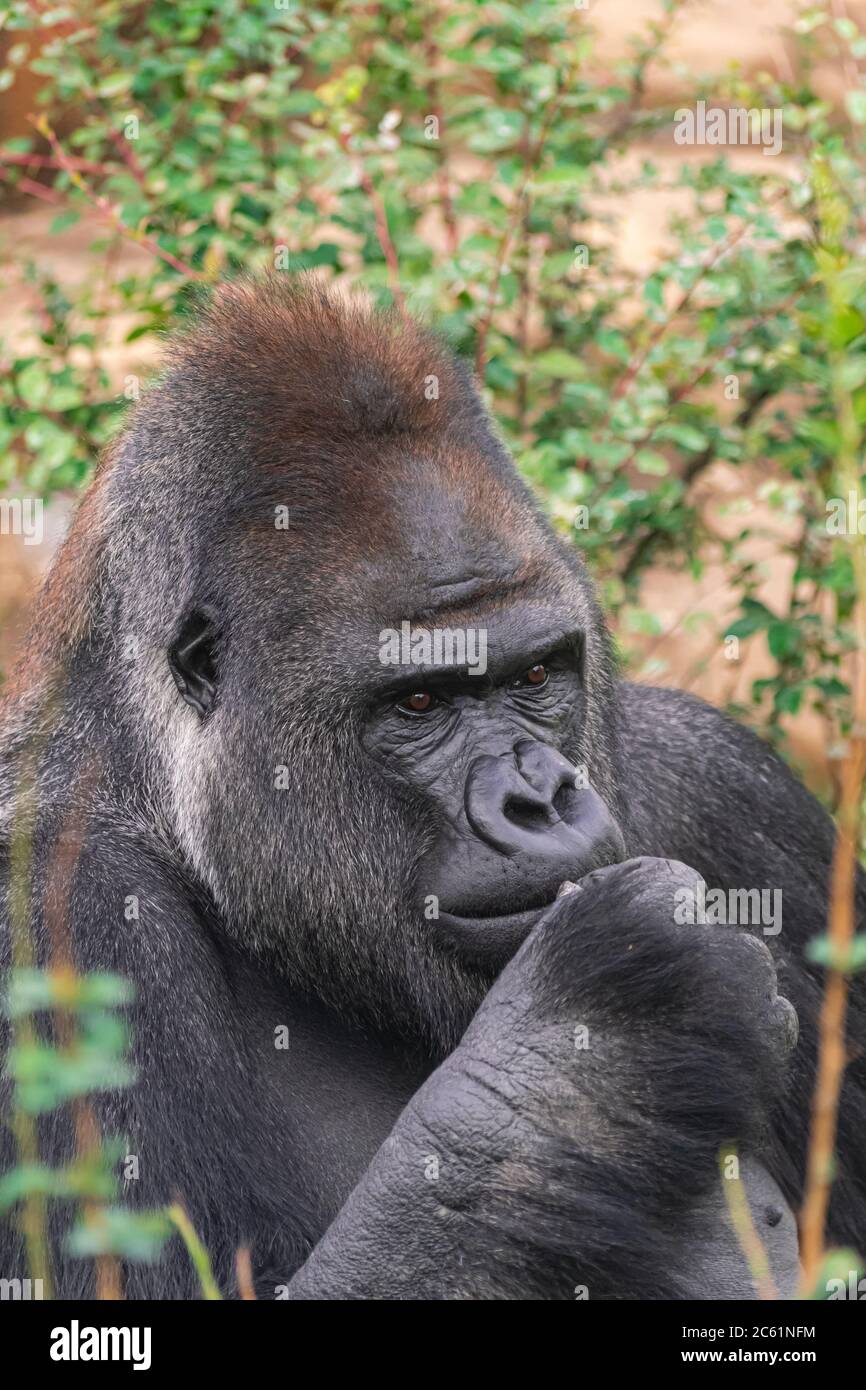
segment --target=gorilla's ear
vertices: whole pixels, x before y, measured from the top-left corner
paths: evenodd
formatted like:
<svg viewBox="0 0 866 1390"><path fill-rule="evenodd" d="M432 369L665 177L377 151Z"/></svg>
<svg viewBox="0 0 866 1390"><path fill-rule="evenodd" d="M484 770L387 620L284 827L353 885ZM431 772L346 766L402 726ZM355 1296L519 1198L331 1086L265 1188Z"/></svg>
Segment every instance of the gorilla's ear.
<svg viewBox="0 0 866 1390"><path fill-rule="evenodd" d="M168 652L169 667L181 696L203 717L209 712L215 699L217 674L216 664L217 628L213 617L200 610L193 610L185 616L179 633Z"/></svg>

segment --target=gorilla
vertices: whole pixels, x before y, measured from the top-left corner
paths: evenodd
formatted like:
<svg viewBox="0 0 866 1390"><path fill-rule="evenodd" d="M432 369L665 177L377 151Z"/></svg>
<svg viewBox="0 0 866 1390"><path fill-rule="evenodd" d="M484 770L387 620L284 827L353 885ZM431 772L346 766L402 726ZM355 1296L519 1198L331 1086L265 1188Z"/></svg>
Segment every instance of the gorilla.
<svg viewBox="0 0 866 1390"><path fill-rule="evenodd" d="M653 1299L755 1297L755 1288L729 1217L719 1157L731 1144L780 1292L792 1292L823 974L804 949L825 927L833 826L817 803L758 738L688 695L621 682L593 588L575 549L553 531L515 469L465 366L429 331L401 315L375 312L310 282L230 285L173 346L165 372L100 466L52 569L3 705L0 840L5 881L4 969L10 967L10 858L21 807L30 807L30 919L38 961L49 961L59 928L79 971L117 971L135 984L128 1015L136 1080L95 1097L99 1125L139 1159L122 1201L138 1210L183 1201L226 1295L236 1295L235 1251L247 1244L258 1296L294 1299ZM866 1249L866 1009L862 985L854 987L829 1239ZM198 1284L184 1247L174 1240L157 1263L123 1262L127 1297L196 1298ZM92 1266L64 1247L75 1204L52 1201L49 1236L58 1295L93 1297ZM724 920L698 908L716 890L741 902L779 892L783 920ZM74 1152L74 1121L62 1107L39 1122L42 1162L61 1164ZM2 1226L0 1270L26 1274L18 1212ZM16 1162L7 1126L1 1164Z"/></svg>

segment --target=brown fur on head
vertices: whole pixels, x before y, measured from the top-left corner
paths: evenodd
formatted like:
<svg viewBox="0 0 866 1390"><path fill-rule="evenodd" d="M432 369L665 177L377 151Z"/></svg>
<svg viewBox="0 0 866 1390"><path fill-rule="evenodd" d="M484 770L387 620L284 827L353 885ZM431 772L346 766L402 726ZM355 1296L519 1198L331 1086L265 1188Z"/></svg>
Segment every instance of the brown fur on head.
<svg viewBox="0 0 866 1390"><path fill-rule="evenodd" d="M203 372L224 376L236 389L238 405L257 434L297 442L327 439L337 443L366 435L381 439L397 435L459 432L470 421L478 422L483 416L468 373L437 337L395 310L375 312L366 301L331 290L312 278L289 280L275 274L261 281L234 281L229 292L216 296L200 321L175 343L168 362L195 382ZM437 406L442 395L451 403L447 417Z"/></svg>

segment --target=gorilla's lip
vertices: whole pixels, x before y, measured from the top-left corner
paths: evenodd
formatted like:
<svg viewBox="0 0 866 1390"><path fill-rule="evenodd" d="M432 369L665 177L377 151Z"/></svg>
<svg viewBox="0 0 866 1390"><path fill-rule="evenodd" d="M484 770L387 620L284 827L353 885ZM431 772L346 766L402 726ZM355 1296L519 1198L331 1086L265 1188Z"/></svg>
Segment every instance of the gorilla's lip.
<svg viewBox="0 0 866 1390"><path fill-rule="evenodd" d="M464 916L440 910L437 926L444 941L464 954L479 960L501 959L514 952L526 937L539 919L555 903L554 897L549 902L516 913L498 916Z"/></svg>

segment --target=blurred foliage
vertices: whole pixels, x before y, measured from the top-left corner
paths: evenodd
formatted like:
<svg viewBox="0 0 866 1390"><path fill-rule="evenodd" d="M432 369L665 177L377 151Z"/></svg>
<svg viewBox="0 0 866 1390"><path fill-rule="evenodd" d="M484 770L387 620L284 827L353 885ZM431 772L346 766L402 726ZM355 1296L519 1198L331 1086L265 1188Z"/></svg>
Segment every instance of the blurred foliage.
<svg viewBox="0 0 866 1390"><path fill-rule="evenodd" d="M127 1028L118 1010L132 1000L132 987L120 977L104 974L81 976L67 968L40 970L21 965L10 972L2 1008L11 1025L12 1041L5 1066L12 1084L12 1109L8 1119L17 1142L18 1163L0 1178L0 1215L20 1206L32 1277L42 1279L50 1298L52 1284L44 1205L48 1199L79 1203L80 1216L68 1235L67 1253L80 1257L120 1257L133 1260L154 1260L173 1230L166 1211L135 1211L119 1203L121 1185L117 1174L128 1148L122 1139L100 1140L89 1096L130 1085L136 1075L126 1059ZM44 1116L71 1104L77 1136L76 1155L58 1169L40 1163L36 1117ZM43 1026L46 1018L54 1018L54 1040Z"/></svg>
<svg viewBox="0 0 866 1390"><path fill-rule="evenodd" d="M33 134L0 147L0 173L6 185L56 202L57 257L67 230L85 210L102 222L89 281L71 288L25 264L34 295L36 348L23 356L0 344L0 481L46 495L83 484L99 449L119 426L127 401L111 389L99 353L117 311L129 315L131 341L170 329L219 276L257 267L340 275L386 302L397 288L479 366L493 408L522 468L560 526L587 552L627 657L664 625L640 600L640 578L651 562L699 575L710 558L721 561L742 607L729 636L767 644L771 674L754 685L751 718L775 738L784 716L814 706L836 728L845 725L853 582L850 535L829 534L826 502L837 494L839 360L859 430L866 415L866 265L862 260L866 35L827 4L805 9L788 43L788 79L731 72L709 84L675 69L680 105L757 108L783 113L784 154L731 161L721 148L653 160L646 151L673 145L674 110L646 106L647 74L661 64L684 3L668 0L614 71L594 57L594 13L567 0L479 3L474 0L385 0L373 6L296 0L81 1L74 6L21 0L0 10L12 42L0 88L28 66L45 78ZM615 226L635 193L678 192L669 248L646 275L629 271L615 252ZM781 520L794 578L785 608L772 613L758 596L764 572L745 543L760 536L767 512ZM726 517L700 503L700 476L720 459L752 479ZM833 251L844 301L827 291L818 180L845 209L842 239ZM837 109L818 95L815 71L831 63L845 95ZM118 247L130 240L147 252L135 272L113 273ZM691 614L688 623L720 623L713 612Z"/></svg>
<svg viewBox="0 0 866 1390"><path fill-rule="evenodd" d="M207 1254L183 1207L177 1202L163 1208L138 1210L128 1201L129 1187L118 1175L131 1162L126 1139L101 1136L93 1096L131 1086L137 1074L127 1057L129 1033L121 1011L134 1001L134 988L127 979L107 973L80 974L66 964L34 969L26 891L19 892L28 852L20 828L17 842L24 855L16 863L19 911L13 935L13 967L6 977L0 1010L9 1022L11 1040L4 1068L11 1082L11 1103L4 1121L9 1124L16 1144L18 1162L0 1177L0 1218L14 1210L25 1240L30 1277L42 1281L42 1297L53 1297L54 1283L47 1206L49 1201L76 1203L79 1215L66 1236L65 1255L96 1260L96 1291L99 1298L122 1296L121 1261L157 1262L167 1241L177 1232L185 1244L207 1300L220 1298ZM55 1169L41 1162L37 1120L69 1107L75 1141L74 1157Z"/></svg>
<svg viewBox="0 0 866 1390"><path fill-rule="evenodd" d="M164 1208L137 1210L130 1204L118 1174L129 1161L127 1141L119 1137L101 1138L92 1096L132 1085L137 1074L127 1059L128 1031L120 1011L134 1000L133 986L120 976L103 973L79 974L67 966L34 970L28 930L15 932L16 967L8 973L0 1009L9 1021L12 1041L4 1067L12 1083L10 1112L6 1117L16 1141L19 1162L0 1177L0 1216L18 1209L27 1250L30 1277L42 1280L44 1297L53 1297L53 1280L46 1205L49 1200L78 1203L79 1216L66 1237L65 1254L97 1260L96 1290L99 1297L122 1296L119 1261L157 1262L168 1239L179 1233L195 1268L205 1300L220 1299L207 1254L184 1209L177 1201ZM70 1105L75 1135L76 1154L62 1167L52 1168L40 1161L37 1119Z"/></svg>

